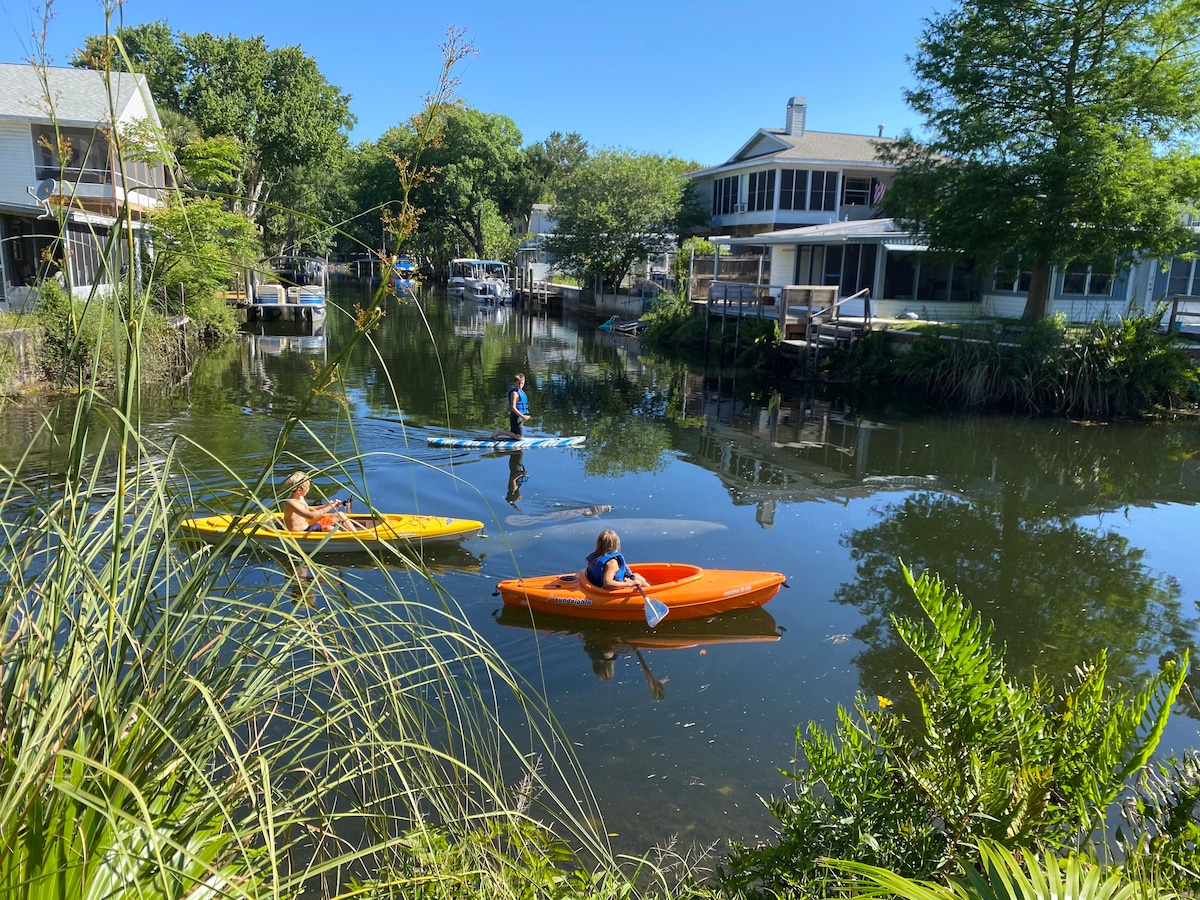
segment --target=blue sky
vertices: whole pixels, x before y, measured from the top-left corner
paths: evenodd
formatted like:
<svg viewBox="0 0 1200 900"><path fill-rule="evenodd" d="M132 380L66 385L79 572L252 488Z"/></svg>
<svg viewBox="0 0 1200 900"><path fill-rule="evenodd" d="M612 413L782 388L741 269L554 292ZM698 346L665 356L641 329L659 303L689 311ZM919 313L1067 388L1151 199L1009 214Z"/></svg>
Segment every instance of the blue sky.
<svg viewBox="0 0 1200 900"><path fill-rule="evenodd" d="M458 95L474 108L511 117L529 144L555 131L577 131L592 146L674 155L710 166L726 161L759 127L782 127L788 97L806 97L810 130L866 134L920 132L921 122L902 100L902 88L913 84L908 62L925 18L950 8L952 0L765 0L752 4L700 0L524 0L451 0L413 3L356 0L127 0L123 12L126 25L165 18L176 31L264 36L270 47L298 44L315 59L328 80L352 96L351 108L358 120L352 140L371 140L415 111L437 80L447 26L462 28L478 52L460 63ZM104 31L101 0L54 0L47 50L53 64L65 65L87 35ZM31 0L0 0L0 62L19 62L31 57L39 6Z"/></svg>

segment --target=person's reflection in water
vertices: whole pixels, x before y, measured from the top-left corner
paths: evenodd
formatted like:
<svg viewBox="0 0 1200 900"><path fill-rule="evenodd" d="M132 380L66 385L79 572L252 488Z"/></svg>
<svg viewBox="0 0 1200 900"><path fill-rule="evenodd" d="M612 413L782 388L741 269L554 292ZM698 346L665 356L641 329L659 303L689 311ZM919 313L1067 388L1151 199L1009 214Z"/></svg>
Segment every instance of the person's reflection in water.
<svg viewBox="0 0 1200 900"><path fill-rule="evenodd" d="M619 654L615 645L610 641L588 641L585 638L584 649L591 660L594 673L601 679L607 681L612 679L615 671L615 660Z"/></svg>
<svg viewBox="0 0 1200 900"><path fill-rule="evenodd" d="M664 699L666 695L665 684L668 679L659 679L654 676L637 645L624 640L607 638L603 639L589 638L581 635L584 640L584 649L591 661L594 674L602 680L611 680L615 673L615 661L623 654L634 654L642 669L652 696L656 702Z"/></svg>
<svg viewBox="0 0 1200 900"><path fill-rule="evenodd" d="M511 454L509 458L509 477L506 498L507 502L515 508L519 510L518 502L523 499L522 488L529 477L523 464L523 450Z"/></svg>
<svg viewBox="0 0 1200 900"><path fill-rule="evenodd" d="M306 564L293 566L292 575L291 595L295 603L306 608L315 608L316 604L315 589L315 577Z"/></svg>

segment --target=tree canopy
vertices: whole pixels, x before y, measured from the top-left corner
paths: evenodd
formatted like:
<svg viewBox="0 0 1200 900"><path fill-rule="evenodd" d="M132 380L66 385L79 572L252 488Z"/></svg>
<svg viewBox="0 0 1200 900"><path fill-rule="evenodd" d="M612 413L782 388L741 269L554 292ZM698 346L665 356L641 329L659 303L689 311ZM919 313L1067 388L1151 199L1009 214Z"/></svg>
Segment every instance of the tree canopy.
<svg viewBox="0 0 1200 900"><path fill-rule="evenodd" d="M330 167L339 162L347 146L346 134L355 121L349 110L349 97L325 79L314 60L298 47L269 48L262 36L248 38L172 32L165 21L118 29L113 36L90 36L71 62L80 67L132 69L144 72L156 103L193 121L202 139L233 138L241 144L242 156L230 193L240 199L234 204L252 218L259 216L276 187L305 168Z"/></svg>
<svg viewBox="0 0 1200 900"><path fill-rule="evenodd" d="M607 285L619 285L634 263L668 251L674 246L676 219L681 207L684 190L683 176L689 165L681 160L652 154L642 155L612 149L599 151L578 166L570 183L565 187L551 213L556 222L556 232L545 240L543 248L554 255L560 267L585 277L602 276Z"/></svg>
<svg viewBox="0 0 1200 900"><path fill-rule="evenodd" d="M428 150L423 161L437 174L414 189L414 201L425 210L423 222L441 227L462 239L475 256L485 257L485 221L490 209L504 218L528 212L514 203L514 189L523 176L522 134L510 118L461 106L447 110L440 142Z"/></svg>
<svg viewBox="0 0 1200 900"><path fill-rule="evenodd" d="M909 138L880 153L899 167L895 184L884 199L884 209L913 230L927 234L932 249L955 251L1032 274L1025 318L1045 316L1051 267L1080 263L1111 274L1117 264L1137 254L1168 258L1193 239L1179 216L1200 193L1200 168L1188 142L1200 122L1200 0L962 0L952 11L928 20L911 63L919 86L906 92L907 102L924 117L933 137L924 143Z"/></svg>

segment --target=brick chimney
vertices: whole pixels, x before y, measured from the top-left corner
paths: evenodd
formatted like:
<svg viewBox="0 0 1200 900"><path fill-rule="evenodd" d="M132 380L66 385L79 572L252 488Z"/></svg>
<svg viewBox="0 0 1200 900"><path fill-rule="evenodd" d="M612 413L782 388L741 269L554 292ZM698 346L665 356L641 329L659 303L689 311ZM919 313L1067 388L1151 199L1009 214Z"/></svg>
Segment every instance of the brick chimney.
<svg viewBox="0 0 1200 900"><path fill-rule="evenodd" d="M798 136L803 135L805 130L806 106L806 98L797 96L790 99L787 106L785 131L787 135Z"/></svg>

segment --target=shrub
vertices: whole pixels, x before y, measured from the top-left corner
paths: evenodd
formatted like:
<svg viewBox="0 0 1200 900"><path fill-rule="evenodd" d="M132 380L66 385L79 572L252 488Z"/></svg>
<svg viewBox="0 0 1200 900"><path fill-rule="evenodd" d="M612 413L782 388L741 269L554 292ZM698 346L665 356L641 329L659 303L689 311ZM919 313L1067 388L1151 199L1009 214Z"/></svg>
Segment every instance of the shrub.
<svg viewBox="0 0 1200 900"><path fill-rule="evenodd" d="M133 336L130 331L129 300L123 291L95 291L85 300L73 299L56 279L50 278L39 283L35 317L43 332L41 365L47 376L53 381L94 381L100 383L111 383L125 365ZM140 315L132 317L138 319L138 368L143 377L154 378L164 373L167 367L168 330L162 318L141 307Z"/></svg>
<svg viewBox="0 0 1200 900"><path fill-rule="evenodd" d="M853 860L922 879L977 861L977 843L988 839L1007 847L1070 848L1085 842L1097 832L1126 781L1144 765L1157 744L1187 670L1187 660L1169 662L1132 697L1105 686L1105 656L1077 668L1077 681L1057 691L1038 677L1027 687L1008 680L1002 654L991 645L990 632L957 593L948 593L939 580L903 572L929 621L926 625L893 616L893 627L927 669L928 679L909 677L923 716L913 723L890 711L892 700L882 697L876 710L859 698L855 718L841 708L834 734L814 724L796 737L807 766L786 774L796 783L795 797L770 801L769 807L780 823L778 844L735 848L721 874L724 886L759 896L824 896L832 876L820 863L822 856Z"/></svg>
<svg viewBox="0 0 1200 900"><path fill-rule="evenodd" d="M1095 322L1077 335L1066 332L1059 321L1048 320L1014 331L1000 322L967 329L944 327L924 331L909 351L896 357L894 385L910 395L915 391L941 408L992 409L1028 413L1050 413L1082 418L1104 418L1139 415L1200 401L1200 379L1194 362L1181 349L1175 336L1157 332L1157 319L1143 315L1115 323Z"/></svg>

